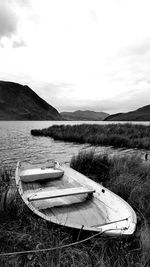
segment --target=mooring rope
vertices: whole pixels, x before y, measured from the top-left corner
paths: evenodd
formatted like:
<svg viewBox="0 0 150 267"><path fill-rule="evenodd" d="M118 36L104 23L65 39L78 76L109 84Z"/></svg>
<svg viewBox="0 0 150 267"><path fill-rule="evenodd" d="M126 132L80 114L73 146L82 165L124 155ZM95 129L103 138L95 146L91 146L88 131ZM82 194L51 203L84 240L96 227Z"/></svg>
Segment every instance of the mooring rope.
<svg viewBox="0 0 150 267"><path fill-rule="evenodd" d="M2 253L1 252L0 257L5 256L11 256L15 255L15 256L23 254L27 254L38 253L42 252L53 251L58 249L60 250L65 248L70 247L83 243L92 239L98 236L103 234L108 231L112 231L117 229L107 229L108 230L105 230L101 232L99 232L93 235L92 236L82 240L67 244L66 245L58 246L51 248L40 249L30 250L24 251L20 251L16 252L18 251L7 253ZM119 230L124 230L122 229L118 229Z"/></svg>

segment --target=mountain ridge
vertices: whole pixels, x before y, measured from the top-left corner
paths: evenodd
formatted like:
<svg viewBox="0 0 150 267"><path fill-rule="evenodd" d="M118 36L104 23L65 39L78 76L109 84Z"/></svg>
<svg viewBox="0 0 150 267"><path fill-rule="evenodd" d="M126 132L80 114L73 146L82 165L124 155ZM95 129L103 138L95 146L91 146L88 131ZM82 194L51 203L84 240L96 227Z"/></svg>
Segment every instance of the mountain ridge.
<svg viewBox="0 0 150 267"><path fill-rule="evenodd" d="M64 119L68 120L83 121L88 121L92 120L93 121L101 121L105 119L103 118L105 118L110 114L103 112L99 112L88 110L76 110L78 111L70 112L62 112L60 113L63 118Z"/></svg>
<svg viewBox="0 0 150 267"><path fill-rule="evenodd" d="M20 84L18 83L7 81L0 81L0 120L62 120L62 119L59 113L54 107L50 105L33 91L29 86Z"/></svg>
<svg viewBox="0 0 150 267"><path fill-rule="evenodd" d="M135 110L124 113L118 113L110 115L103 120L106 121L150 121L150 105L146 105L146 106L141 107Z"/></svg>

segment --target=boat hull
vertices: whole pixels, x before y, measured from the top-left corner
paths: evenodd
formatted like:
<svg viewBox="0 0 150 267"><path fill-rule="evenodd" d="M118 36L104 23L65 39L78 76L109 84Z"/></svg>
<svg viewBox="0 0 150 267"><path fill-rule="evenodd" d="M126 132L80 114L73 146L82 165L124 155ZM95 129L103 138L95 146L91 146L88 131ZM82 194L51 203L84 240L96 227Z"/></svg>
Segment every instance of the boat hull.
<svg viewBox="0 0 150 267"><path fill-rule="evenodd" d="M18 162L15 177L19 192L26 205L37 215L46 220L63 226L95 232L99 232L105 235L124 236L132 235L135 231L137 220L135 212L129 204L109 190L76 171L65 165L61 165L57 163L57 167L65 174L60 178L51 180L40 181L25 183L20 178L22 169L20 161ZM59 196L51 198L51 194L48 192L63 191L67 188L70 192L72 188L81 188L81 186L94 191L91 195L84 193L75 195ZM31 202L28 198L35 194L44 195L49 195L49 197L45 199L41 197L38 200L33 197Z"/></svg>

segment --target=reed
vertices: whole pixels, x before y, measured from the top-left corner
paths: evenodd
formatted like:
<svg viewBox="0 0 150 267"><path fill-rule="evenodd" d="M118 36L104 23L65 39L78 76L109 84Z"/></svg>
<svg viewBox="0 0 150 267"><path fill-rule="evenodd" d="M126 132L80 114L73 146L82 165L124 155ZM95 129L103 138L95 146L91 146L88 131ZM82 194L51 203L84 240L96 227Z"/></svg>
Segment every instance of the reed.
<svg viewBox="0 0 150 267"><path fill-rule="evenodd" d="M22 266L26 267L31 266L38 266L42 267L55 266L104 266L108 267L113 266L127 267L132 266L150 266L150 260L149 252L150 246L150 193L150 166L142 161L139 157L119 157L110 158L106 155L97 155L93 149L89 151L80 152L77 156L72 158L71 163L72 167L100 183L102 183L110 189L125 199L136 211L138 219L137 229L135 233L132 237L122 239L98 237L84 243L66 249L58 250L51 252L46 252L16 256L0 257L0 266L4 267L11 266ZM26 205L22 201L18 193L17 193L10 207L5 206L4 210L0 212L0 253L5 252L17 251L53 247L70 243L77 240L79 232L75 232L64 227L58 226L43 220L30 211ZM11 173L9 173L9 181L6 182L6 174L4 169L1 173L1 193L7 188L6 185L11 179ZM83 232L80 237L80 239L84 238L86 234ZM12 209L14 210L12 215Z"/></svg>
<svg viewBox="0 0 150 267"><path fill-rule="evenodd" d="M133 124L125 123L127 124L120 124L98 125L94 124L94 125L85 124L79 125L54 125L48 128L40 130L31 130L31 134L35 136L47 136L55 139L56 140L61 140L69 142L88 143L93 145L112 146L118 148L123 148L121 147L130 148L139 148L150 149L150 124L149 126Z"/></svg>

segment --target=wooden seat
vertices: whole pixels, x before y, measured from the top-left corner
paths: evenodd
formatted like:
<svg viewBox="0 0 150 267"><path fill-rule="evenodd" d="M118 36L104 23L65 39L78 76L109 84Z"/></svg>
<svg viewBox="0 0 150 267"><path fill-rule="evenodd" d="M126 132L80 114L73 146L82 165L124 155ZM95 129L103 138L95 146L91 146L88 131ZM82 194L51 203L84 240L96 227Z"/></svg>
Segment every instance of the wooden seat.
<svg viewBox="0 0 150 267"><path fill-rule="evenodd" d="M22 182L34 182L39 180L52 179L61 178L63 176L64 172L61 170L54 168L38 168L34 169L30 169L24 170L20 172L20 178Z"/></svg>
<svg viewBox="0 0 150 267"><path fill-rule="evenodd" d="M40 192L36 192L36 193L31 195L28 197L28 201L34 201L46 199L58 198L60 197L73 196L83 194L92 194L96 191L95 190L87 188L81 187L76 187L78 188L73 188L59 189L47 191Z"/></svg>

